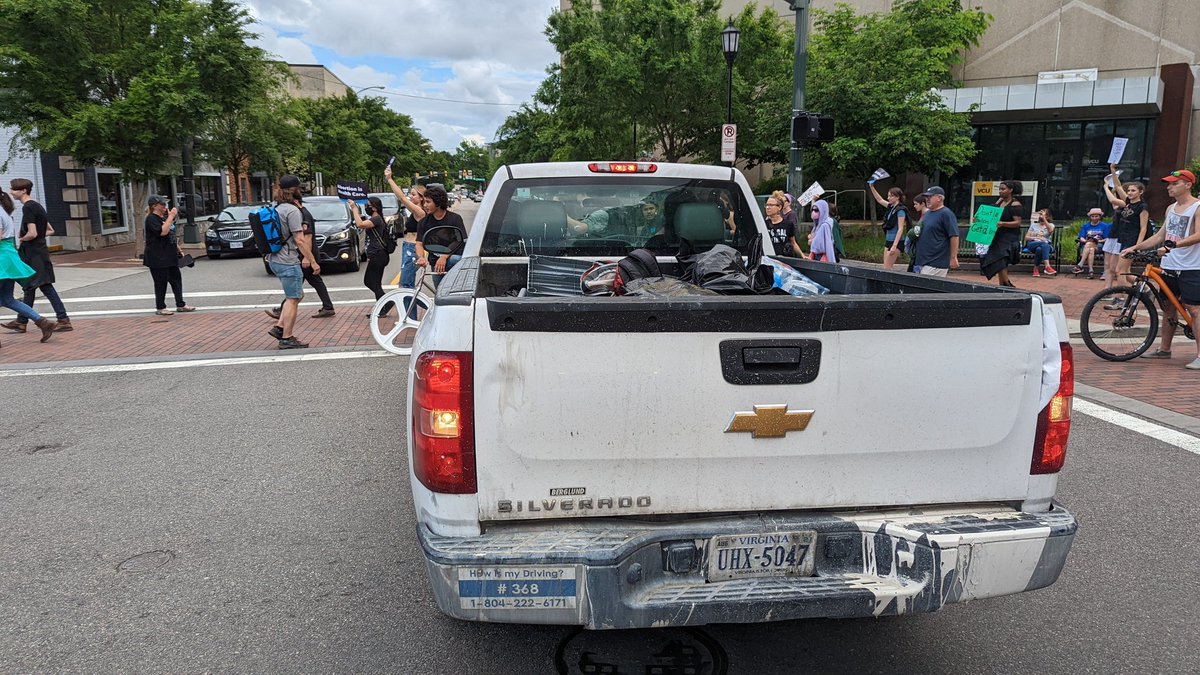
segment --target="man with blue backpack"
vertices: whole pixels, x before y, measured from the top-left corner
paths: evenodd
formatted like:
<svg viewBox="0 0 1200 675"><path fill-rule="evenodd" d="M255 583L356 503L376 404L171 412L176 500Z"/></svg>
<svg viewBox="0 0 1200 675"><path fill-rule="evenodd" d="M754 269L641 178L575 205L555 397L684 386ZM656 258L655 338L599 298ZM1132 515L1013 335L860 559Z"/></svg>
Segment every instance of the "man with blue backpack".
<svg viewBox="0 0 1200 675"><path fill-rule="evenodd" d="M279 349L307 348L308 344L300 341L293 334L299 303L303 296L304 271L301 265L302 260L308 265L314 275L320 275L320 267L313 254L308 238L303 236L303 221L299 205L303 201L299 178L292 175L283 175L274 194L275 206L264 207L251 217L251 226L260 245L259 250L267 252L266 259L270 268L280 282L286 298L276 325L267 332L278 341Z"/></svg>

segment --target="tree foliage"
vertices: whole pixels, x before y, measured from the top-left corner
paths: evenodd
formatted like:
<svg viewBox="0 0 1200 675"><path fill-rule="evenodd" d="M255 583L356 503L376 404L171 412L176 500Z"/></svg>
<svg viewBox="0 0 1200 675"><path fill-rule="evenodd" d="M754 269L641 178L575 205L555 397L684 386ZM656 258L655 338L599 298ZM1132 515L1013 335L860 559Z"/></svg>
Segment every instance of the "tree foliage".
<svg viewBox="0 0 1200 675"><path fill-rule="evenodd" d="M719 128L726 116L726 63L719 34L723 27L718 0L599 0L598 7L590 3L574 3L569 11L552 14L546 33L560 54L562 65L553 65L534 102L523 106L507 119L496 136L505 161L630 158L656 151L669 162L693 157L707 162L718 159ZM743 35L734 71L734 121L739 124L739 145L748 152L739 154L751 164L787 156L780 134L786 134L790 95L790 37L779 17L768 8L757 15L748 7L735 20ZM761 113L763 108L783 106L783 113Z"/></svg>
<svg viewBox="0 0 1200 675"><path fill-rule="evenodd" d="M454 170L461 171L470 171L472 176L476 179L487 180L491 178L492 168L491 158L486 147L469 140L462 140L453 154L451 162Z"/></svg>
<svg viewBox="0 0 1200 675"><path fill-rule="evenodd" d="M907 171L926 173L950 172L967 163L976 151L970 132L969 117L946 109L935 89L954 86L951 69L962 61L965 50L976 45L993 18L979 10L964 10L959 0L897 0L891 12L858 15L852 7L839 3L832 11L814 11L814 35L810 44L806 88L806 108L832 115L836 120L837 140L806 154L806 171L864 177L881 165L894 174Z"/></svg>
<svg viewBox="0 0 1200 675"><path fill-rule="evenodd" d="M413 126L412 119L387 107L383 98L377 97L360 98L350 93L343 97L299 101L303 111L302 119L306 130L312 130L312 143L296 147L286 157L285 164L299 175L309 175L308 163L311 158L312 173L322 172L325 184L330 185L339 180L369 181L372 185L380 184L383 169L391 156L397 157L392 170L399 177L416 173L424 169L429 157L429 143Z"/></svg>

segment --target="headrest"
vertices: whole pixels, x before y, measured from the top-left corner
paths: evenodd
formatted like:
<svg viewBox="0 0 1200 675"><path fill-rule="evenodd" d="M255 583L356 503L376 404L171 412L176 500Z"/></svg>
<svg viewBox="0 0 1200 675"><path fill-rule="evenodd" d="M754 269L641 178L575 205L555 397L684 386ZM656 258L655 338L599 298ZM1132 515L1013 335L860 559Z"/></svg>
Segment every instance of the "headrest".
<svg viewBox="0 0 1200 675"><path fill-rule="evenodd" d="M565 238L567 231L567 216L564 204L557 201L532 200L523 203L517 216L518 230L520 237L524 239L543 239L556 240Z"/></svg>
<svg viewBox="0 0 1200 675"><path fill-rule="evenodd" d="M676 206L673 222L676 235L681 239L689 241L694 247L711 246L724 241L725 229L719 205L710 203L686 203Z"/></svg>

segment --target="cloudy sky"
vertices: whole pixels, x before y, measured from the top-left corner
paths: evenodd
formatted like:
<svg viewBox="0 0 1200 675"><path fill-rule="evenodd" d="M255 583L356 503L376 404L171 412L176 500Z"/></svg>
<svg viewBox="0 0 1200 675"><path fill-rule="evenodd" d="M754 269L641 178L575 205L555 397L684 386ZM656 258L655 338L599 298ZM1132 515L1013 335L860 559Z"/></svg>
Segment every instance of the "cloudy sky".
<svg viewBox="0 0 1200 675"><path fill-rule="evenodd" d="M369 4L346 0L244 0L257 23L258 45L288 63L324 65L352 88L382 86L387 89L363 94L384 97L392 108L412 117L416 126L431 141L435 149L451 151L465 138L488 143L507 115L521 103L529 100L557 55L543 33L549 15L560 3L556 0L377 0Z"/></svg>

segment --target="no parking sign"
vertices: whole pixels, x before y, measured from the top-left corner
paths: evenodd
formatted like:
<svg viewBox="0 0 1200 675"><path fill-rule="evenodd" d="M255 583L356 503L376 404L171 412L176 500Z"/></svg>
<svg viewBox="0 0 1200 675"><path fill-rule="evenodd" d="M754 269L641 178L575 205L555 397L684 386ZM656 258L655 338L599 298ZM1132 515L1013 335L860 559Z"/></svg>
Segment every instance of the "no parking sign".
<svg viewBox="0 0 1200 675"><path fill-rule="evenodd" d="M721 132L721 161L730 162L734 161L736 157L736 145L737 127L733 124L723 124Z"/></svg>

